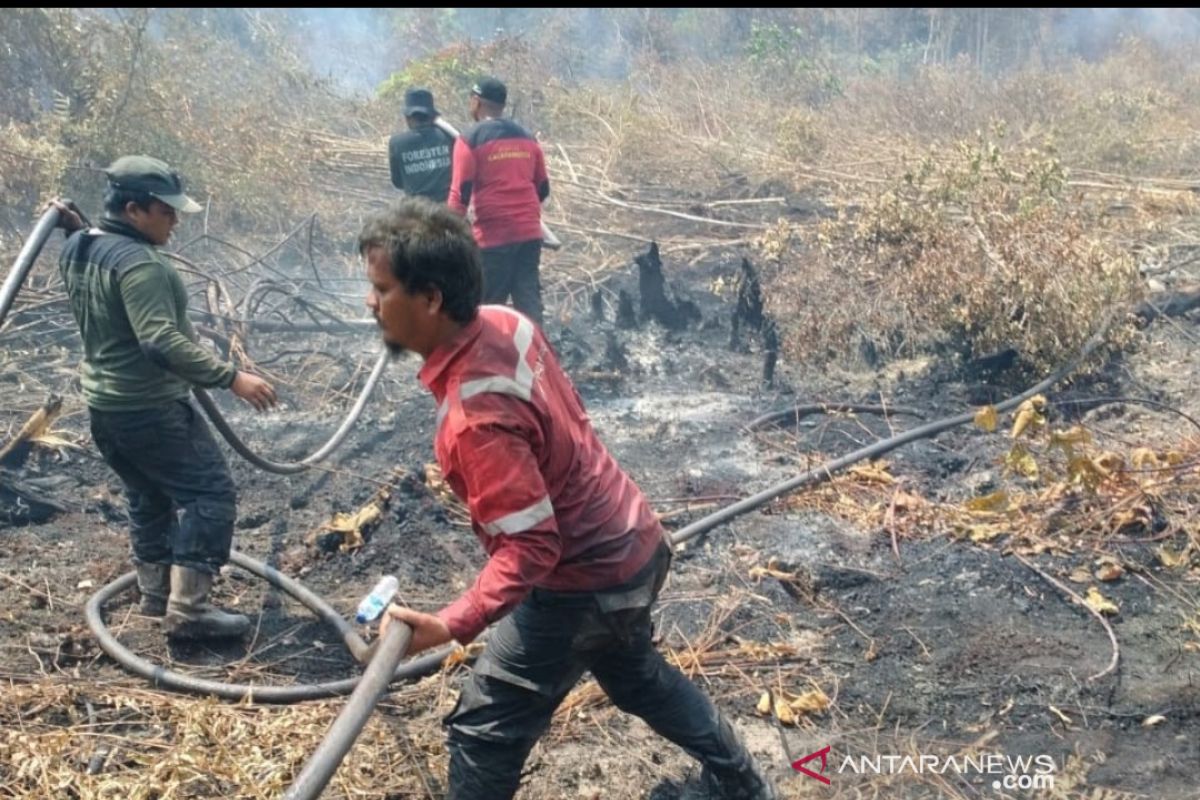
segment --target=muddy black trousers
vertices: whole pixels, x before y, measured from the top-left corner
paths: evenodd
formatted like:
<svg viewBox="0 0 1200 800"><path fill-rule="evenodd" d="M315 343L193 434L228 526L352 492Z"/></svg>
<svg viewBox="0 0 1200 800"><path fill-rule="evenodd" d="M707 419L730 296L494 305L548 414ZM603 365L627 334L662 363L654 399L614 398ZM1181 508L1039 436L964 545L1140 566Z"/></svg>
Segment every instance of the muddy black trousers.
<svg viewBox="0 0 1200 800"><path fill-rule="evenodd" d="M651 606L669 570L670 549L664 544L643 570L628 583L603 593L566 593L537 590L496 626L454 709L446 719L450 757L448 798L452 800L508 800L517 792L523 764L536 741L548 727L553 712L587 669L618 708L641 717L659 734L678 745L717 774L744 772L752 759L727 722L706 695L676 669L668 665L652 644Z"/></svg>
<svg viewBox="0 0 1200 800"><path fill-rule="evenodd" d="M514 243L481 250L483 279L482 304L504 304L511 294L514 308L527 316L539 326L543 326L543 310L539 272L542 243L541 239L532 241Z"/></svg>
<svg viewBox="0 0 1200 800"><path fill-rule="evenodd" d="M186 397L157 407L132 411L105 411L89 408L92 436L105 461L119 476L125 488L131 525L130 532L134 560L146 563L174 564L214 574L228 559L232 542L236 504L236 492L225 460L206 422Z"/></svg>

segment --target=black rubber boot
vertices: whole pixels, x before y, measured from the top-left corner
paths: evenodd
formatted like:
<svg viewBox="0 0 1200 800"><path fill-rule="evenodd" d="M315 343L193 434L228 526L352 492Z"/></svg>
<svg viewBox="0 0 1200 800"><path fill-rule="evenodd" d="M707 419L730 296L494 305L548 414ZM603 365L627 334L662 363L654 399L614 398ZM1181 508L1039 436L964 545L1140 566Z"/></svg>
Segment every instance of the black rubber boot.
<svg viewBox="0 0 1200 800"><path fill-rule="evenodd" d="M170 564L163 564L138 562L136 566L137 576L137 585L140 596L140 610L143 615L154 617L164 617L167 611L168 599L170 592Z"/></svg>
<svg viewBox="0 0 1200 800"><path fill-rule="evenodd" d="M249 619L245 615L227 613L210 605L208 599L214 576L205 572L176 565L171 567L171 589L165 622L168 637L172 639L214 639L242 637L248 633L251 627Z"/></svg>

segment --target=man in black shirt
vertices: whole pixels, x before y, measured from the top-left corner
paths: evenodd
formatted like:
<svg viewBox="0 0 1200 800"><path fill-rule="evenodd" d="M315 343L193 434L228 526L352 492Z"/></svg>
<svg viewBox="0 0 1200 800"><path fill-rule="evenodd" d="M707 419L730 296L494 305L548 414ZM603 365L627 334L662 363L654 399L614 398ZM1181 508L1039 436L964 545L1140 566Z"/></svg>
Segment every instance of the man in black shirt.
<svg viewBox="0 0 1200 800"><path fill-rule="evenodd" d="M391 179L394 186L409 195L419 195L439 203L445 203L448 196L451 177L451 155L454 144L454 137L437 127L434 121L438 114L435 108L432 93L425 89L409 89L405 95L405 117L409 130L392 136L389 142L389 160Z"/></svg>

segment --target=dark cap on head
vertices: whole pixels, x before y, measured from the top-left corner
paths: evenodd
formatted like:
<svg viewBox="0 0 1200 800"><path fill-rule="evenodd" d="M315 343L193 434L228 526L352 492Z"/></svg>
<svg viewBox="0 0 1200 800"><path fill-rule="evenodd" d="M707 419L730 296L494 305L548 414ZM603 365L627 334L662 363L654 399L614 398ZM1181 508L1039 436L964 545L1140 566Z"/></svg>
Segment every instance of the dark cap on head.
<svg viewBox="0 0 1200 800"><path fill-rule="evenodd" d="M406 117L416 114L421 114L431 117L438 116L434 103L432 92L427 89L419 88L415 88L405 91L405 106L404 113Z"/></svg>
<svg viewBox="0 0 1200 800"><path fill-rule="evenodd" d="M505 105L507 97L507 90L505 84L496 78L486 77L478 80L474 85L471 91L473 94L498 105Z"/></svg>
<svg viewBox="0 0 1200 800"><path fill-rule="evenodd" d="M104 170L111 185L116 188L131 191L143 191L181 212L194 213L202 210L201 206L185 194L182 178L164 162L158 159L146 156L125 156L120 158Z"/></svg>

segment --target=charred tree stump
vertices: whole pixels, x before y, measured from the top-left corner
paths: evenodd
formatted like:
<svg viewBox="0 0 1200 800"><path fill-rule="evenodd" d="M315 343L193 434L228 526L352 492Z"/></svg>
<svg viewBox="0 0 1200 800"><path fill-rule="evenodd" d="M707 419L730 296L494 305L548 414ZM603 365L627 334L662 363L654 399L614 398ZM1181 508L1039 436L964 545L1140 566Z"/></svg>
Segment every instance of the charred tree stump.
<svg viewBox="0 0 1200 800"><path fill-rule="evenodd" d="M603 298L599 289L591 294L591 317L593 321L604 321L604 311Z"/></svg>
<svg viewBox="0 0 1200 800"><path fill-rule="evenodd" d="M778 357L779 339L776 325L774 320L768 318L762 325L763 351L763 367L762 382L769 387L773 387L775 371Z"/></svg>
<svg viewBox="0 0 1200 800"><path fill-rule="evenodd" d="M683 330L691 320L698 320L700 316L698 307L693 303L686 301L674 301L667 295L661 260L657 243L652 243L646 254L634 256L639 272L640 315L642 319L654 319L670 330Z"/></svg>
<svg viewBox="0 0 1200 800"><path fill-rule="evenodd" d="M633 329L638 327L637 316L633 304L632 297L624 289L620 289L618 299L618 308L616 322L617 327L621 329Z"/></svg>
<svg viewBox="0 0 1200 800"><path fill-rule="evenodd" d="M743 324L750 329L761 332L764 319L763 303L761 293L761 285L757 275L748 259L743 258L737 296L736 306L733 314L731 328L731 349L737 351L741 346L741 332Z"/></svg>

